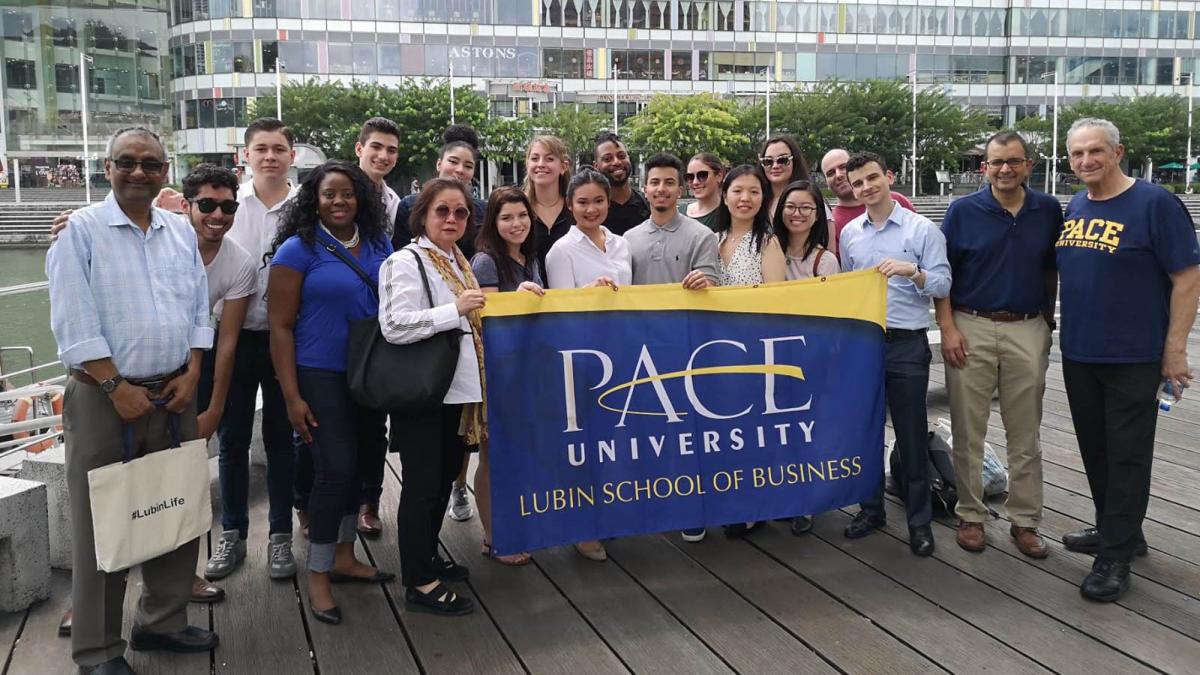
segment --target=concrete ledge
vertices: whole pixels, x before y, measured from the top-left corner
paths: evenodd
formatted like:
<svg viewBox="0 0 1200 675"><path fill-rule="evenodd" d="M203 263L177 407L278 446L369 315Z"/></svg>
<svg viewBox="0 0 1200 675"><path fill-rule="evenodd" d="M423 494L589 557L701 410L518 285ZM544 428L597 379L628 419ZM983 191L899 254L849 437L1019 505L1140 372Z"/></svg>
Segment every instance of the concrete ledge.
<svg viewBox="0 0 1200 675"><path fill-rule="evenodd" d="M0 612L22 611L34 603L49 598L51 577L47 517L47 487L41 483L13 478L0 478Z"/></svg>
<svg viewBox="0 0 1200 675"><path fill-rule="evenodd" d="M65 461L65 445L59 444L36 455L32 455L23 460L21 469L16 476L21 479L43 483L47 490L48 523L49 529L50 564L54 569L72 569L72 537L70 499L67 485Z"/></svg>

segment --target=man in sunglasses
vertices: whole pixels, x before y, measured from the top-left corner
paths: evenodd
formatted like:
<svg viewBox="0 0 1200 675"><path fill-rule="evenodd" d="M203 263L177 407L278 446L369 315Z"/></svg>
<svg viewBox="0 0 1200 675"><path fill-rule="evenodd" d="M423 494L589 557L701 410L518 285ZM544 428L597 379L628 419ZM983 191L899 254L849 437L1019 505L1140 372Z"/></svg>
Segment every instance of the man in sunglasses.
<svg viewBox="0 0 1200 675"><path fill-rule="evenodd" d="M608 216L603 225L614 234L620 236L650 218L650 208L644 196L632 188L629 182L632 172L632 165L626 147L617 134L606 130L601 132L595 137L594 150L595 168L606 177L609 182L611 190Z"/></svg>
<svg viewBox="0 0 1200 675"><path fill-rule="evenodd" d="M1015 131L1000 131L987 140L983 166L989 186L952 202L942 223L953 280L950 297L935 299L953 428L953 455L957 492L957 544L967 551L982 552L987 548L984 527L990 512L984 501L982 469L992 395L998 389L1006 436L1010 484L1005 506L1017 548L1028 557L1043 558L1050 552L1038 531L1043 511L1042 459L1039 436L1057 288L1054 246L1063 225L1063 211L1056 198L1030 189L1025 182L1034 167L1027 143Z"/></svg>
<svg viewBox="0 0 1200 675"><path fill-rule="evenodd" d="M846 167L850 155L846 149L836 148L828 151L821 161L821 170L829 187L838 201L832 207L832 216L829 220L830 232L829 240L831 251L840 256L839 242L842 231L848 223L865 213L867 208L865 204L856 198L847 176ZM890 197L904 208L915 213L916 209L910 201L901 193L892 191Z"/></svg>
<svg viewBox="0 0 1200 675"><path fill-rule="evenodd" d="M124 573L106 573L97 569L88 471L121 461L125 443L123 427L133 425L136 453L158 452L172 445L169 416L180 415L179 441L199 438L195 399L203 351L213 346L213 331L209 325L207 281L194 230L178 219L152 206L167 173L165 149L156 135L142 127L118 130L108 143L104 167L113 190L103 202L76 211L47 254L46 268L51 300L51 325L65 366L69 369L64 420L74 562L72 576L75 623L71 638L73 657L83 673L133 673L123 656L127 644L121 637ZM209 651L218 644L216 633L188 624L187 609L200 539L142 564L143 588L129 643L134 650Z"/></svg>

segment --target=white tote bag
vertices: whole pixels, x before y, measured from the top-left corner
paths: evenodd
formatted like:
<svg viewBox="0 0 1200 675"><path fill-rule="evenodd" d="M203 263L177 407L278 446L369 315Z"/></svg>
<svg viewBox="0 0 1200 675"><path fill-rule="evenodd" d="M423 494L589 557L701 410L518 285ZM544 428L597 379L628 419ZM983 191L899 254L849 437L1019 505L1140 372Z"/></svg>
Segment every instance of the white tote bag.
<svg viewBox="0 0 1200 675"><path fill-rule="evenodd" d="M150 453L127 462L119 462L91 470L88 476L97 564L99 569L106 572L121 571L174 550L209 531L212 520L207 444L203 439L183 442L180 447Z"/></svg>

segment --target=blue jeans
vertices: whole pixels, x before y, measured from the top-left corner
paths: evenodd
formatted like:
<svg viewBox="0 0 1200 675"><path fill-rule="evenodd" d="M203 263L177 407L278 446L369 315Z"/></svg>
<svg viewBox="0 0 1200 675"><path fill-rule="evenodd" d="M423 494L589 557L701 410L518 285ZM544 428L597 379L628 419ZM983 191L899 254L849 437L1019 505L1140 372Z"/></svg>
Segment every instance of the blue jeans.
<svg viewBox="0 0 1200 675"><path fill-rule="evenodd" d="M900 464L904 475L894 477L903 497L907 512L907 522L910 529L929 525L932 518L932 503L928 473L928 429L926 401L931 354L926 331L887 331L885 358L885 395L896 438L894 452L900 452ZM884 480L881 472L879 485L874 497L861 503L862 510L873 516L884 516Z"/></svg>
<svg viewBox="0 0 1200 675"><path fill-rule="evenodd" d="M267 485L269 504L269 534L292 533L291 503L294 478L294 456L291 426L287 417L286 406L271 362L268 331L242 330L238 341L225 408L219 430L219 481L222 498L222 526L224 530L237 530L242 538L246 538L248 529L249 451L252 435L257 393L261 387L263 403L261 430L267 461Z"/></svg>
<svg viewBox="0 0 1200 675"><path fill-rule="evenodd" d="M297 374L300 393L319 424L311 430L312 443L307 446L313 469L312 489L308 499L310 543L309 569L325 573L332 567L335 544L353 542L355 537L355 518L358 512L363 460L369 455L386 452L387 444L385 414L362 407L351 399L345 372L298 367Z"/></svg>

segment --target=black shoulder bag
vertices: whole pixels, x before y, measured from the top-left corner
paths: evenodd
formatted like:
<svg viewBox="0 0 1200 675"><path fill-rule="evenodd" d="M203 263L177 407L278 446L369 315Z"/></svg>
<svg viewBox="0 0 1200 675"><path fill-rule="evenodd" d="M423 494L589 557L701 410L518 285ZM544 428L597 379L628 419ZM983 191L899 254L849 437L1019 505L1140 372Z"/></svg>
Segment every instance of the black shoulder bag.
<svg viewBox="0 0 1200 675"><path fill-rule="evenodd" d="M349 333L347 378L352 397L361 405L378 411L419 412L431 410L441 405L450 387L456 370L463 331L456 329L440 332L421 341L402 345L390 343L384 338L377 315L352 322ZM368 274L352 259L331 243L323 242L325 248L357 273L379 301L378 290ZM415 258L430 307L435 307L428 277L418 252L409 250Z"/></svg>

